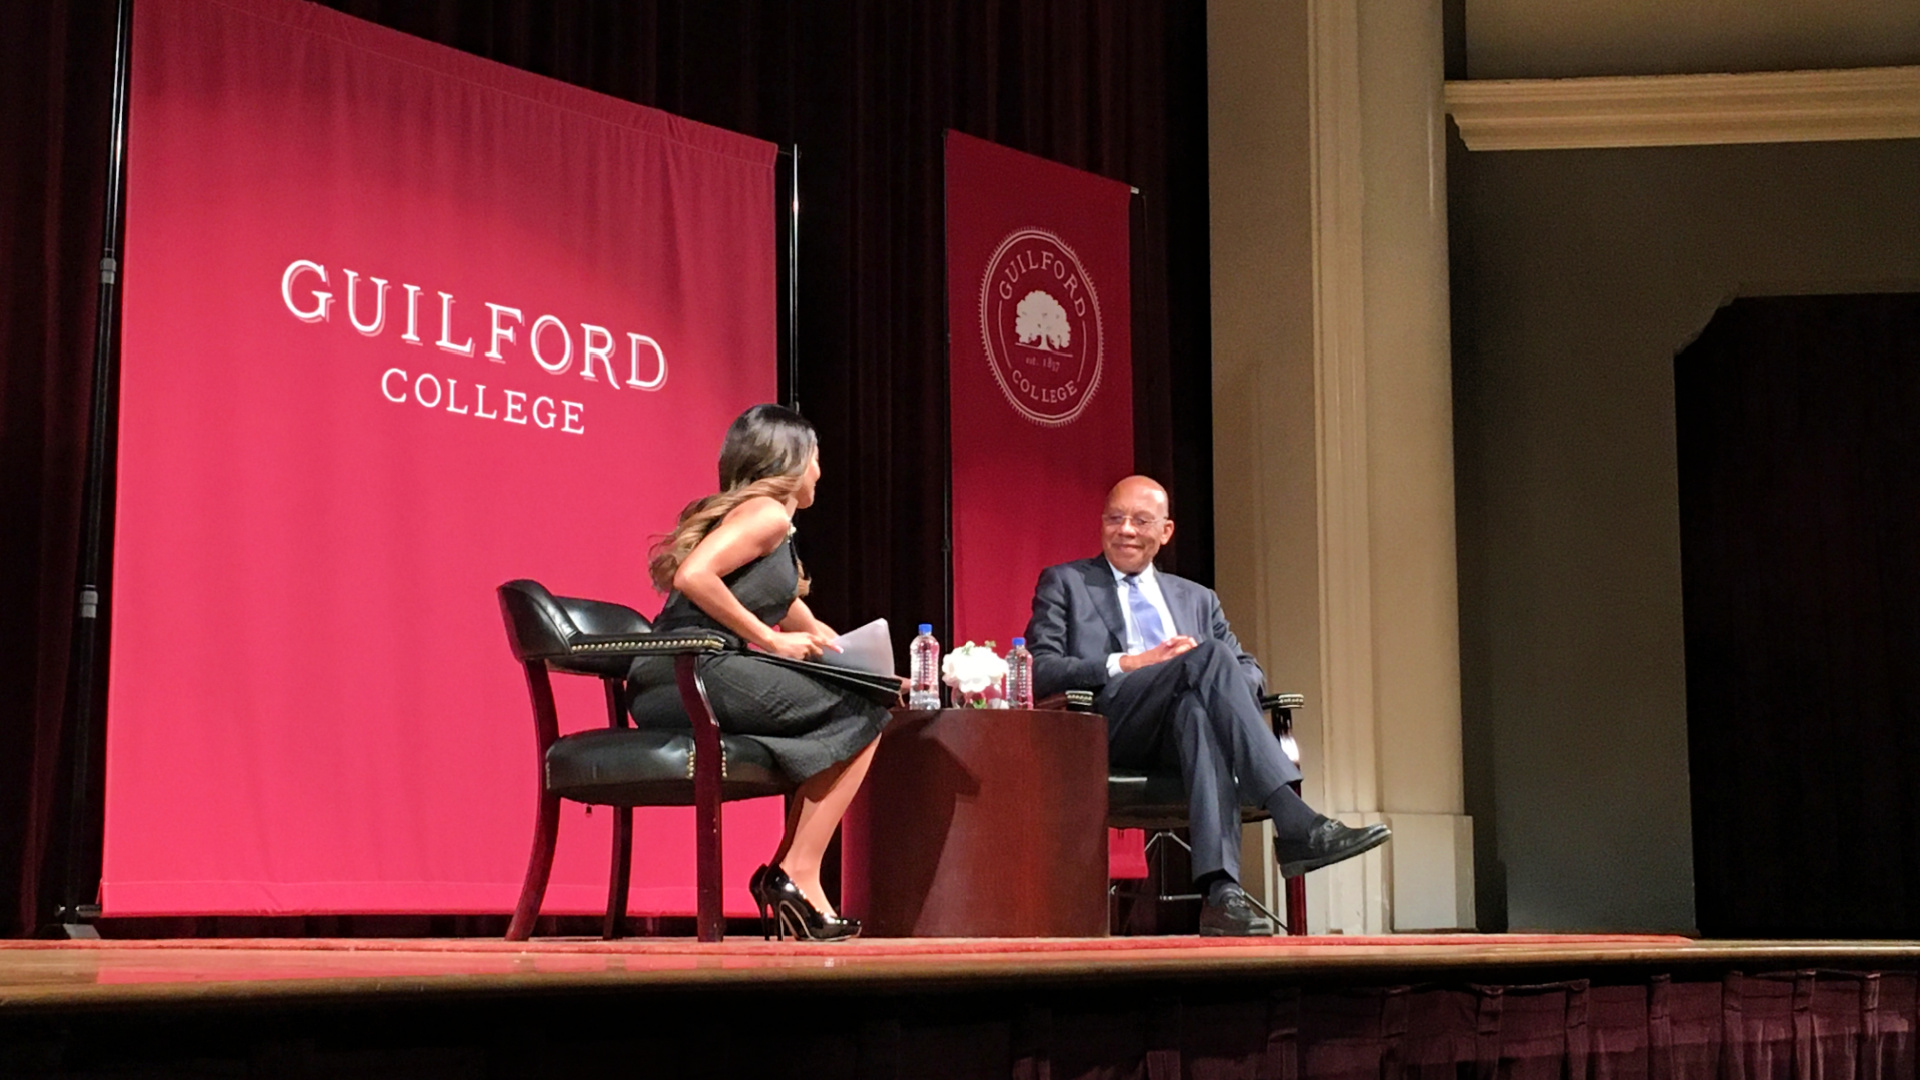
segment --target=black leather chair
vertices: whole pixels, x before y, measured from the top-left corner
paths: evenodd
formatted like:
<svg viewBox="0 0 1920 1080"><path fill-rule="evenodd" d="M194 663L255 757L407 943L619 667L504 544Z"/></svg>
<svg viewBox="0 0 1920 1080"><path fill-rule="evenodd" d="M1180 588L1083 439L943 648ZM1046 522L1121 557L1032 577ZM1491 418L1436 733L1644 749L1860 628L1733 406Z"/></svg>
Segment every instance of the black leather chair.
<svg viewBox="0 0 1920 1080"><path fill-rule="evenodd" d="M1131 769L1109 766L1108 789L1108 825L1115 829L1145 829L1147 855L1156 861L1154 880L1160 883L1157 891L1137 895L1163 901L1200 900L1200 894L1167 892L1164 861L1154 858L1172 843L1191 851L1177 831L1188 825L1188 800L1183 778L1176 769ZM1276 694L1263 697L1260 704L1268 713L1275 734L1289 758L1297 764L1300 756L1292 732L1292 712L1305 704L1303 694ZM1294 877L1285 881L1286 917L1278 920L1290 936L1306 935L1306 910L1304 880ZM1075 690L1063 694L1065 708L1093 712L1094 694L1089 691ZM1254 823L1270 817L1263 805L1242 805L1242 823ZM1254 904L1271 918L1275 915L1255 899Z"/></svg>
<svg viewBox="0 0 1920 1080"><path fill-rule="evenodd" d="M508 941L529 938L550 877L562 799L615 808L612 862L603 935L609 939L621 936L627 907L633 806L690 805L696 807L697 931L700 941L719 941L723 935L720 806L723 801L788 793L793 788L759 742L720 733L696 666L699 656L729 647L721 636L700 631L653 634L649 622L632 608L600 601L555 596L537 582L515 579L497 589L510 647L524 670L533 707L540 795L532 851L519 900L507 933ZM692 725L691 730L634 729L627 724L628 671L632 661L642 655L673 655L676 681ZM609 726L560 736L549 672L600 678L604 686Z"/></svg>

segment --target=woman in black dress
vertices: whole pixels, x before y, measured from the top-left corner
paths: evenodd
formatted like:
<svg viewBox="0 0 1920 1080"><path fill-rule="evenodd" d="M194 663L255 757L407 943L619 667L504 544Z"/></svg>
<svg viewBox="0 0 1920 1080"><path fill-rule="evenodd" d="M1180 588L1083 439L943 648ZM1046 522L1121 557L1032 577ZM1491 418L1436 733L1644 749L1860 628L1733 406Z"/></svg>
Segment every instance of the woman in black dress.
<svg viewBox="0 0 1920 1080"><path fill-rule="evenodd" d="M655 631L697 627L721 632L750 647L793 659L817 659L831 644L836 633L813 615L804 599L809 583L792 546L792 514L812 504L820 471L815 431L799 414L774 405L759 405L738 416L727 432L719 462L720 491L685 507L674 530L654 546L650 567L652 582L668 595ZM726 733L750 736L766 746L782 770L798 783L778 850L753 876L751 887L764 921L771 912L781 930L816 940L846 938L859 933L858 921L839 918L827 902L818 877L825 848L867 771L889 713L885 706L742 650L703 657L700 672L719 725ZM669 657L636 659L630 677L644 688L631 702L631 713L641 726L686 726L689 722L674 685Z"/></svg>

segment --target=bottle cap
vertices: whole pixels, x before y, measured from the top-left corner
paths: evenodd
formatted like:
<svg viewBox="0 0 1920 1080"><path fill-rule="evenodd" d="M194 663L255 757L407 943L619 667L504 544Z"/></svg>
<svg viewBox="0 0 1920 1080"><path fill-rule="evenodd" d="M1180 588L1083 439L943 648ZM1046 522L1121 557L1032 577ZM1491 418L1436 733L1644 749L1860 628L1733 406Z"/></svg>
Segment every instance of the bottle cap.
<svg viewBox="0 0 1920 1080"><path fill-rule="evenodd" d="M918 624L918 633L923 634L930 634L932 630L931 624Z"/></svg>
<svg viewBox="0 0 1920 1080"><path fill-rule="evenodd" d="M1024 637L1016 637L1011 640L1014 647L1024 647L1026 640Z"/></svg>

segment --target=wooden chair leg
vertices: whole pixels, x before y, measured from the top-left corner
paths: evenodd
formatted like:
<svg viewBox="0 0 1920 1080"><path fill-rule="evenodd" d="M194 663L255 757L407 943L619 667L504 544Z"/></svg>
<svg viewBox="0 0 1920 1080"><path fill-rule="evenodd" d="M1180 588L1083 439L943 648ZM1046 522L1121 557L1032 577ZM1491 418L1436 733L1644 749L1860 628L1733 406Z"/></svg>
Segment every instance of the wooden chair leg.
<svg viewBox="0 0 1920 1080"><path fill-rule="evenodd" d="M721 791L722 767L720 733L697 668L697 656L689 654L676 657L675 670L682 701L692 723L695 744L694 779L696 843L697 939L703 942L719 942L724 935L721 862Z"/></svg>
<svg viewBox="0 0 1920 1080"><path fill-rule="evenodd" d="M614 940L624 936L626 915L629 899L633 809L627 806L612 807L614 822L609 886L608 905L603 924L603 939Z"/></svg>
<svg viewBox="0 0 1920 1080"><path fill-rule="evenodd" d="M1307 927L1307 907L1305 881L1303 876L1284 880L1284 889L1286 912L1287 936L1306 936L1308 932ZM1291 787L1298 794L1302 787L1302 781L1293 781Z"/></svg>
<svg viewBox="0 0 1920 1080"><path fill-rule="evenodd" d="M1304 877L1296 877L1285 880L1286 925L1288 936L1304 936L1308 935L1307 924L1307 906L1305 882Z"/></svg>
<svg viewBox="0 0 1920 1080"><path fill-rule="evenodd" d="M522 891L507 933L507 940L524 941L530 937L549 881L559 826L559 797L546 791L544 781L537 781L540 792L533 843ZM534 714L536 741L536 763L543 763L548 750L558 738L556 710L549 677L543 662L527 661L522 664Z"/></svg>
<svg viewBox="0 0 1920 1080"><path fill-rule="evenodd" d="M530 937L548 884L553 861L559 823L559 796L543 793L540 800L532 848L522 890L506 935L508 941L524 941Z"/></svg>

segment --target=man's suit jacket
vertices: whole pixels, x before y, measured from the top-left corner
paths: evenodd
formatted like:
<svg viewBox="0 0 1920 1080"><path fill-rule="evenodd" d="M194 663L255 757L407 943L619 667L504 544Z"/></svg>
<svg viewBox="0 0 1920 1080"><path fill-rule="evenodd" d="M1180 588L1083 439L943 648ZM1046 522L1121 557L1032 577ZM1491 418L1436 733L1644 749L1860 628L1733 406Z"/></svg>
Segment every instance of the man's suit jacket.
<svg viewBox="0 0 1920 1080"><path fill-rule="evenodd" d="M1026 634L1027 647L1034 655L1034 691L1037 698L1072 689L1100 690L1108 684L1107 656L1125 651L1125 623L1113 571L1103 555L1045 568L1038 579ZM1196 583L1161 571L1155 574L1174 623L1172 633L1188 635L1201 642L1218 640L1234 653L1254 695L1262 693L1265 678L1257 662L1245 653L1229 626L1215 592Z"/></svg>

